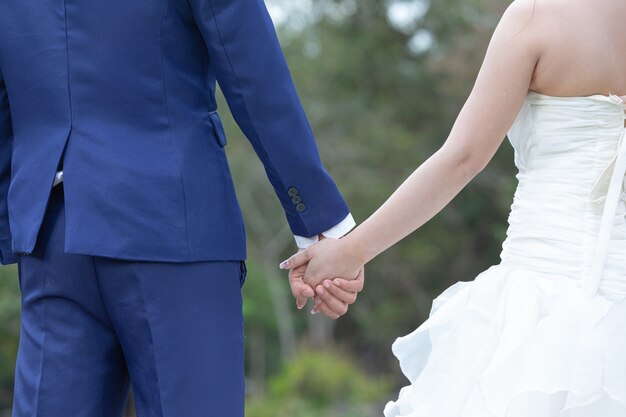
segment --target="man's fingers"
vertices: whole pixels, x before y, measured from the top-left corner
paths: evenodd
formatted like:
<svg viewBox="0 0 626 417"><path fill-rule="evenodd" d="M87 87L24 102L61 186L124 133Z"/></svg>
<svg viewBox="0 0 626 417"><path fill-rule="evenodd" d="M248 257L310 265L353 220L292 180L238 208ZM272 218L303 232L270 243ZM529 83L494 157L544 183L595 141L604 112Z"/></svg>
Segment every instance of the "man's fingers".
<svg viewBox="0 0 626 417"><path fill-rule="evenodd" d="M341 278L336 278L332 280L334 284L338 286L344 290L349 292L353 292L357 293L363 290L364 286L364 267L359 272L358 276L353 280L348 280Z"/></svg>
<svg viewBox="0 0 626 417"><path fill-rule="evenodd" d="M296 305L298 309L303 309L307 302L309 297L305 295L303 290L301 289L293 289L292 287L292 292L296 301ZM312 291L310 292L314 292L310 289L310 287L306 286Z"/></svg>
<svg viewBox="0 0 626 417"><path fill-rule="evenodd" d="M312 311L313 315L316 312L321 312L327 317L333 320L334 320L338 319L341 315L332 310L325 302L321 301L320 303L316 305Z"/></svg>
<svg viewBox="0 0 626 417"><path fill-rule="evenodd" d="M296 300L296 305L298 309L302 309L306 305L308 298L313 297L315 292L307 285L303 285L299 286L295 289L292 288L292 291Z"/></svg>
<svg viewBox="0 0 626 417"><path fill-rule="evenodd" d="M301 278L290 279L290 284L293 296L297 298L298 297L305 297L305 298L314 296L314 290L310 286L303 282Z"/></svg>
<svg viewBox="0 0 626 417"><path fill-rule="evenodd" d="M307 264L311 260L311 256L310 251L307 249L299 252L293 255L288 259L282 262L279 266L283 270L296 268L303 265Z"/></svg>
<svg viewBox="0 0 626 417"><path fill-rule="evenodd" d="M301 282L291 282L291 289L293 295L296 300L296 304L298 309L302 309L306 305L307 299L314 296L314 292L311 287Z"/></svg>
<svg viewBox="0 0 626 417"><path fill-rule="evenodd" d="M338 299L344 303L348 304L352 304L356 301L357 297L357 293L348 291L336 285L329 280L325 280L323 283L324 288L331 294Z"/></svg>
<svg viewBox="0 0 626 417"><path fill-rule="evenodd" d="M333 279L333 284L337 286L346 291L355 293L359 292L363 290L363 282L355 280L346 280L339 278Z"/></svg>
<svg viewBox="0 0 626 417"><path fill-rule="evenodd" d="M296 297L296 305L298 309L303 309L306 304L308 299L306 298Z"/></svg>
<svg viewBox="0 0 626 417"><path fill-rule="evenodd" d="M302 281L302 276L300 272L292 269L289 273L289 281L292 294L296 300L296 304L299 309L301 309L306 305L307 299L314 296L315 294L313 289Z"/></svg>
<svg viewBox="0 0 626 417"><path fill-rule="evenodd" d="M348 304L336 297L326 289L325 289L323 285L316 286L316 293L319 298L322 302L317 306L320 307L323 305L333 312L339 316L343 315L347 312L348 308Z"/></svg>
<svg viewBox="0 0 626 417"><path fill-rule="evenodd" d="M296 301L296 305L298 309L302 309L306 304L307 300L307 297L303 295L303 293L302 289L296 286L295 288L292 284L291 290L292 288L292 293Z"/></svg>

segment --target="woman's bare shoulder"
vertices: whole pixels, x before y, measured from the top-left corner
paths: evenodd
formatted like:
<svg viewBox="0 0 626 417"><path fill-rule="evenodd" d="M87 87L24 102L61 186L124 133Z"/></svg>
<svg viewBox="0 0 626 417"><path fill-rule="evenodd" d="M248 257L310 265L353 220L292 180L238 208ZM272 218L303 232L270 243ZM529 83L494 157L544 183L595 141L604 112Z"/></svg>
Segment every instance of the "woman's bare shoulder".
<svg viewBox="0 0 626 417"><path fill-rule="evenodd" d="M503 20L511 24L521 25L525 27L529 27L535 30L539 30L546 27L555 25L560 26L561 23L567 23L568 17L578 0L514 0L508 6L503 16Z"/></svg>
<svg viewBox="0 0 626 417"><path fill-rule="evenodd" d="M620 0L608 0L600 2L590 2L586 0L515 0L515 3L534 3L533 32L539 41L542 52L535 71L531 88L552 95L587 95L607 91L624 91L622 75L626 66L626 60L622 52L626 46L626 30L622 22L626 17L626 3Z"/></svg>
<svg viewBox="0 0 626 417"><path fill-rule="evenodd" d="M533 56L538 57L544 44L541 25L537 18L537 7L535 3L542 0L514 0L506 9L501 18L494 32L492 41L499 42L520 48L524 48Z"/></svg>

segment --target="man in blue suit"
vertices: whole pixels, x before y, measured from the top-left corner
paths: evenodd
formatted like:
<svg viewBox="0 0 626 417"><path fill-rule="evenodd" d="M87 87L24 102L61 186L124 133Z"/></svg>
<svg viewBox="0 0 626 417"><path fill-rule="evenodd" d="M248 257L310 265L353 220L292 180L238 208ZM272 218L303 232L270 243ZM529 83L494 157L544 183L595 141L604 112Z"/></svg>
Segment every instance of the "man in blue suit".
<svg viewBox="0 0 626 417"><path fill-rule="evenodd" d="M263 0L146 0L18 1L0 1L0 251L2 264L18 263L22 305L22 326L16 368L13 417L117 417L122 413L132 383L138 417L242 417L244 395L241 290L245 277L245 232L224 149L226 140L215 103L215 85L219 82L234 117L262 161L300 248L315 242L320 234L338 238L355 225L346 204L320 160L310 127L300 103Z"/></svg>

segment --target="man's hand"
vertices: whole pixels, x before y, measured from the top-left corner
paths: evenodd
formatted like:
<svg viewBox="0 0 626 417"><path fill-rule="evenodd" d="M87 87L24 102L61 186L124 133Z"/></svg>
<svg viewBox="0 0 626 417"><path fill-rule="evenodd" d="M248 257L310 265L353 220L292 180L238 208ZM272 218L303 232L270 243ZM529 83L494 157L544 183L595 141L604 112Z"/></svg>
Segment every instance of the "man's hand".
<svg viewBox="0 0 626 417"><path fill-rule="evenodd" d="M314 288L321 284L325 279L341 278L348 280L352 280L356 279L364 263L348 246L343 239L335 239L327 238L294 255L280 265L281 269L295 269L306 265L303 278L304 282Z"/></svg>
<svg viewBox="0 0 626 417"><path fill-rule="evenodd" d="M347 255L342 256L349 248L340 246L339 239L325 239L300 252L280 265L281 269L289 269L289 279L292 293L296 299L296 304L299 309L303 308L308 298L315 297L315 306L310 313L315 314L320 312L332 319L336 319L346 313L349 306L355 302L358 293L364 288L364 268L354 256ZM349 259L348 265L343 264L342 259ZM323 264L328 259L328 265ZM317 263L319 270L315 271ZM355 268L351 264L357 265Z"/></svg>
<svg viewBox="0 0 626 417"><path fill-rule="evenodd" d="M296 305L298 309L302 309L306 304L308 298L314 297L315 293L314 289L310 286L304 282L304 276L306 269L307 265L305 264L300 266L289 271L289 281L291 289L293 295L296 300Z"/></svg>
<svg viewBox="0 0 626 417"><path fill-rule="evenodd" d="M308 298L315 298L315 306L311 312L313 315L321 312L329 318L336 319L345 314L348 310L348 306L356 301L357 293L363 289L364 281L364 268L361 268L356 279L352 280L347 280L339 278L331 280L326 280L315 289L304 281L308 263L305 263L289 270L289 281L292 293L296 301L296 305L298 309L302 309L306 304ZM280 267L285 270L283 262Z"/></svg>
<svg viewBox="0 0 626 417"><path fill-rule="evenodd" d="M330 319L337 319L346 314L350 305L356 301L358 293L364 289L364 270L363 266L355 280L346 280L339 278L331 280L326 280L320 285L316 287L315 306L311 312L313 315L321 312Z"/></svg>

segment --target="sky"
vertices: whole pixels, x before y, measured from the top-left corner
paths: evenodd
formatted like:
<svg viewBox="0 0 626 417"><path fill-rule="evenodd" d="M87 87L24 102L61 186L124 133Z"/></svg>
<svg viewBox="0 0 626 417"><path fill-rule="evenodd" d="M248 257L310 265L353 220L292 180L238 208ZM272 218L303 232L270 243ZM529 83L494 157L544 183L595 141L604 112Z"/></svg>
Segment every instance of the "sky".
<svg viewBox="0 0 626 417"><path fill-rule="evenodd" d="M391 25L411 36L407 47L414 53L420 53L429 49L433 43L433 37L428 31L417 28L416 23L427 13L429 6L429 0L388 0L388 18ZM270 14L277 27L287 25L296 29L305 25L313 17L313 0L265 0ZM331 12L340 15L349 15L356 10L358 0L344 0Z"/></svg>
<svg viewBox="0 0 626 417"><path fill-rule="evenodd" d="M410 25L423 16L427 12L429 2L424 0L391 0L387 2L388 4L388 16L392 24L402 26ZM313 7L312 0L266 0L266 4L275 24L280 25L284 23L290 16L299 15L310 15ZM344 0L339 7L344 9L338 12L348 13L356 8L356 0Z"/></svg>

